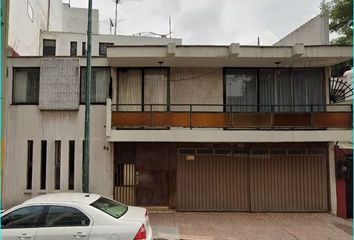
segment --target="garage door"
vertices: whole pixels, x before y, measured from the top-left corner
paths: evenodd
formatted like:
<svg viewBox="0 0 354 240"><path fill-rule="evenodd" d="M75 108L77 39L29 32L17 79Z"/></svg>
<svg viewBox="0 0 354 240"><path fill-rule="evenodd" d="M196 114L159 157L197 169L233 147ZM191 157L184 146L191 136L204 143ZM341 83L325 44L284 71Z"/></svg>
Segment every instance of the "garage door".
<svg viewBox="0 0 354 240"><path fill-rule="evenodd" d="M317 212L328 211L327 169L325 150L240 150L196 149L180 149L177 159L177 209L181 211L241 211L264 212Z"/></svg>

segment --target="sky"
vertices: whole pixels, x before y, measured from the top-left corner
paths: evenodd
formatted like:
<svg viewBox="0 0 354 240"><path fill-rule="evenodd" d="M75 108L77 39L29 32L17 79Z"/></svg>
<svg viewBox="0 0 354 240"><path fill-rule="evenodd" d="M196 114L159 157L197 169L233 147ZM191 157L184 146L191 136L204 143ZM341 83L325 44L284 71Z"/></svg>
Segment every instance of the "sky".
<svg viewBox="0 0 354 240"><path fill-rule="evenodd" d="M261 45L271 45L319 13L319 7L321 0L201 0L121 0L118 6L118 34L129 35L135 34L141 32L154 32L160 34L167 34L169 31L169 17L171 17L172 27L172 37L183 38L183 44L210 44L215 45L229 44L233 42L243 44L257 44L257 39L259 36ZM115 12L115 0L93 0L93 7L100 10L100 33L110 33L109 19L114 20ZM88 7L88 0L71 0L71 7ZM69 0L62 0L68 4Z"/></svg>

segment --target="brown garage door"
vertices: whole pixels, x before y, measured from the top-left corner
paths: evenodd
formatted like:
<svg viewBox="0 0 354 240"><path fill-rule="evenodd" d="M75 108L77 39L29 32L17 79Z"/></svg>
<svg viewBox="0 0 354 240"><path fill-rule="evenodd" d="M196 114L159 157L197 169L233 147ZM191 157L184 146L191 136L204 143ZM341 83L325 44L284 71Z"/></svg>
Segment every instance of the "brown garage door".
<svg viewBox="0 0 354 240"><path fill-rule="evenodd" d="M250 207L249 194L249 182L248 159L240 157L211 155L195 155L194 161L191 156L183 155L179 155L177 159L177 209L183 211L249 211ZM187 160L188 156L191 159Z"/></svg>
<svg viewBox="0 0 354 240"><path fill-rule="evenodd" d="M199 155L197 150L191 150L190 154L179 154L177 158L177 209L181 211L241 211L264 212L317 212L328 211L327 172L326 155L324 150L315 151L311 150L283 150L279 151L261 150L250 151L249 154L236 154L230 149L231 154L217 155L215 149L211 149Z"/></svg>

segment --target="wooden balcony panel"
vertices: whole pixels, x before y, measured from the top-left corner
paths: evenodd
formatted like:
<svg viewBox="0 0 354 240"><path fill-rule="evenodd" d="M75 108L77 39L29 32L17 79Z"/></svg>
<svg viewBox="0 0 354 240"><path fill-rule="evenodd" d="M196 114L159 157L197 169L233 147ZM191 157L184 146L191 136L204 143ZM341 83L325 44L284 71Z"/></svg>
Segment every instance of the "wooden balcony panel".
<svg viewBox="0 0 354 240"><path fill-rule="evenodd" d="M156 127L189 127L190 123L190 120L189 113L183 112L155 112L153 115L153 126Z"/></svg>
<svg viewBox="0 0 354 240"><path fill-rule="evenodd" d="M136 127L147 126L151 125L151 116L150 112L112 112L112 127Z"/></svg>
<svg viewBox="0 0 354 240"><path fill-rule="evenodd" d="M194 113L193 111L192 116L192 127L211 127L209 128L218 127L231 127L231 123L230 114L221 112L217 113L212 112L206 113Z"/></svg>
<svg viewBox="0 0 354 240"><path fill-rule="evenodd" d="M309 113L274 113L274 126L277 127L310 127L311 125L311 114Z"/></svg>
<svg viewBox="0 0 354 240"><path fill-rule="evenodd" d="M337 128L335 127L342 128L352 128L352 113L350 112L321 112L317 113L313 113L313 121L314 127L323 128L329 127L328 128L332 127Z"/></svg>
<svg viewBox="0 0 354 240"><path fill-rule="evenodd" d="M233 122L232 127L239 128L259 127L271 127L272 125L272 118L271 113L233 113Z"/></svg>

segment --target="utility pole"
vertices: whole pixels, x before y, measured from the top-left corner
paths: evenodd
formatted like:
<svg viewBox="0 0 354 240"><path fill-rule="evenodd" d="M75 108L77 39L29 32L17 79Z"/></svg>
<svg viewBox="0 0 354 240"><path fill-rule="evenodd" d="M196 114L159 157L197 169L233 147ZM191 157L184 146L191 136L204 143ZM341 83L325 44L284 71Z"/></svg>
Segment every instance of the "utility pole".
<svg viewBox="0 0 354 240"><path fill-rule="evenodd" d="M118 5L120 0L115 0L116 5L115 16L115 35L117 35L117 21L118 23L117 17Z"/></svg>
<svg viewBox="0 0 354 240"><path fill-rule="evenodd" d="M3 174L5 163L5 140L4 135L5 113L5 99L3 98L5 90L7 85L5 80L6 76L6 72L5 70L7 66L8 53L7 48L8 50L8 31L9 23L8 25L9 19L9 0L2 0L0 3L0 14L1 12L0 21L1 22L0 29L0 39L1 43L0 52L1 59L0 64L0 147L1 151L0 158L1 165L0 170L0 185L1 189L0 194L0 207L2 210L2 205L1 203L3 199ZM1 239L1 232L0 237Z"/></svg>
<svg viewBox="0 0 354 240"><path fill-rule="evenodd" d="M85 110L85 122L84 145L84 151L83 166L83 170L82 189L84 193L89 193L89 173L90 151L90 116L91 94L91 66L92 44L92 1L94 0L89 0L88 13L88 18L87 41L87 56L86 79L86 87L85 91L86 95Z"/></svg>

